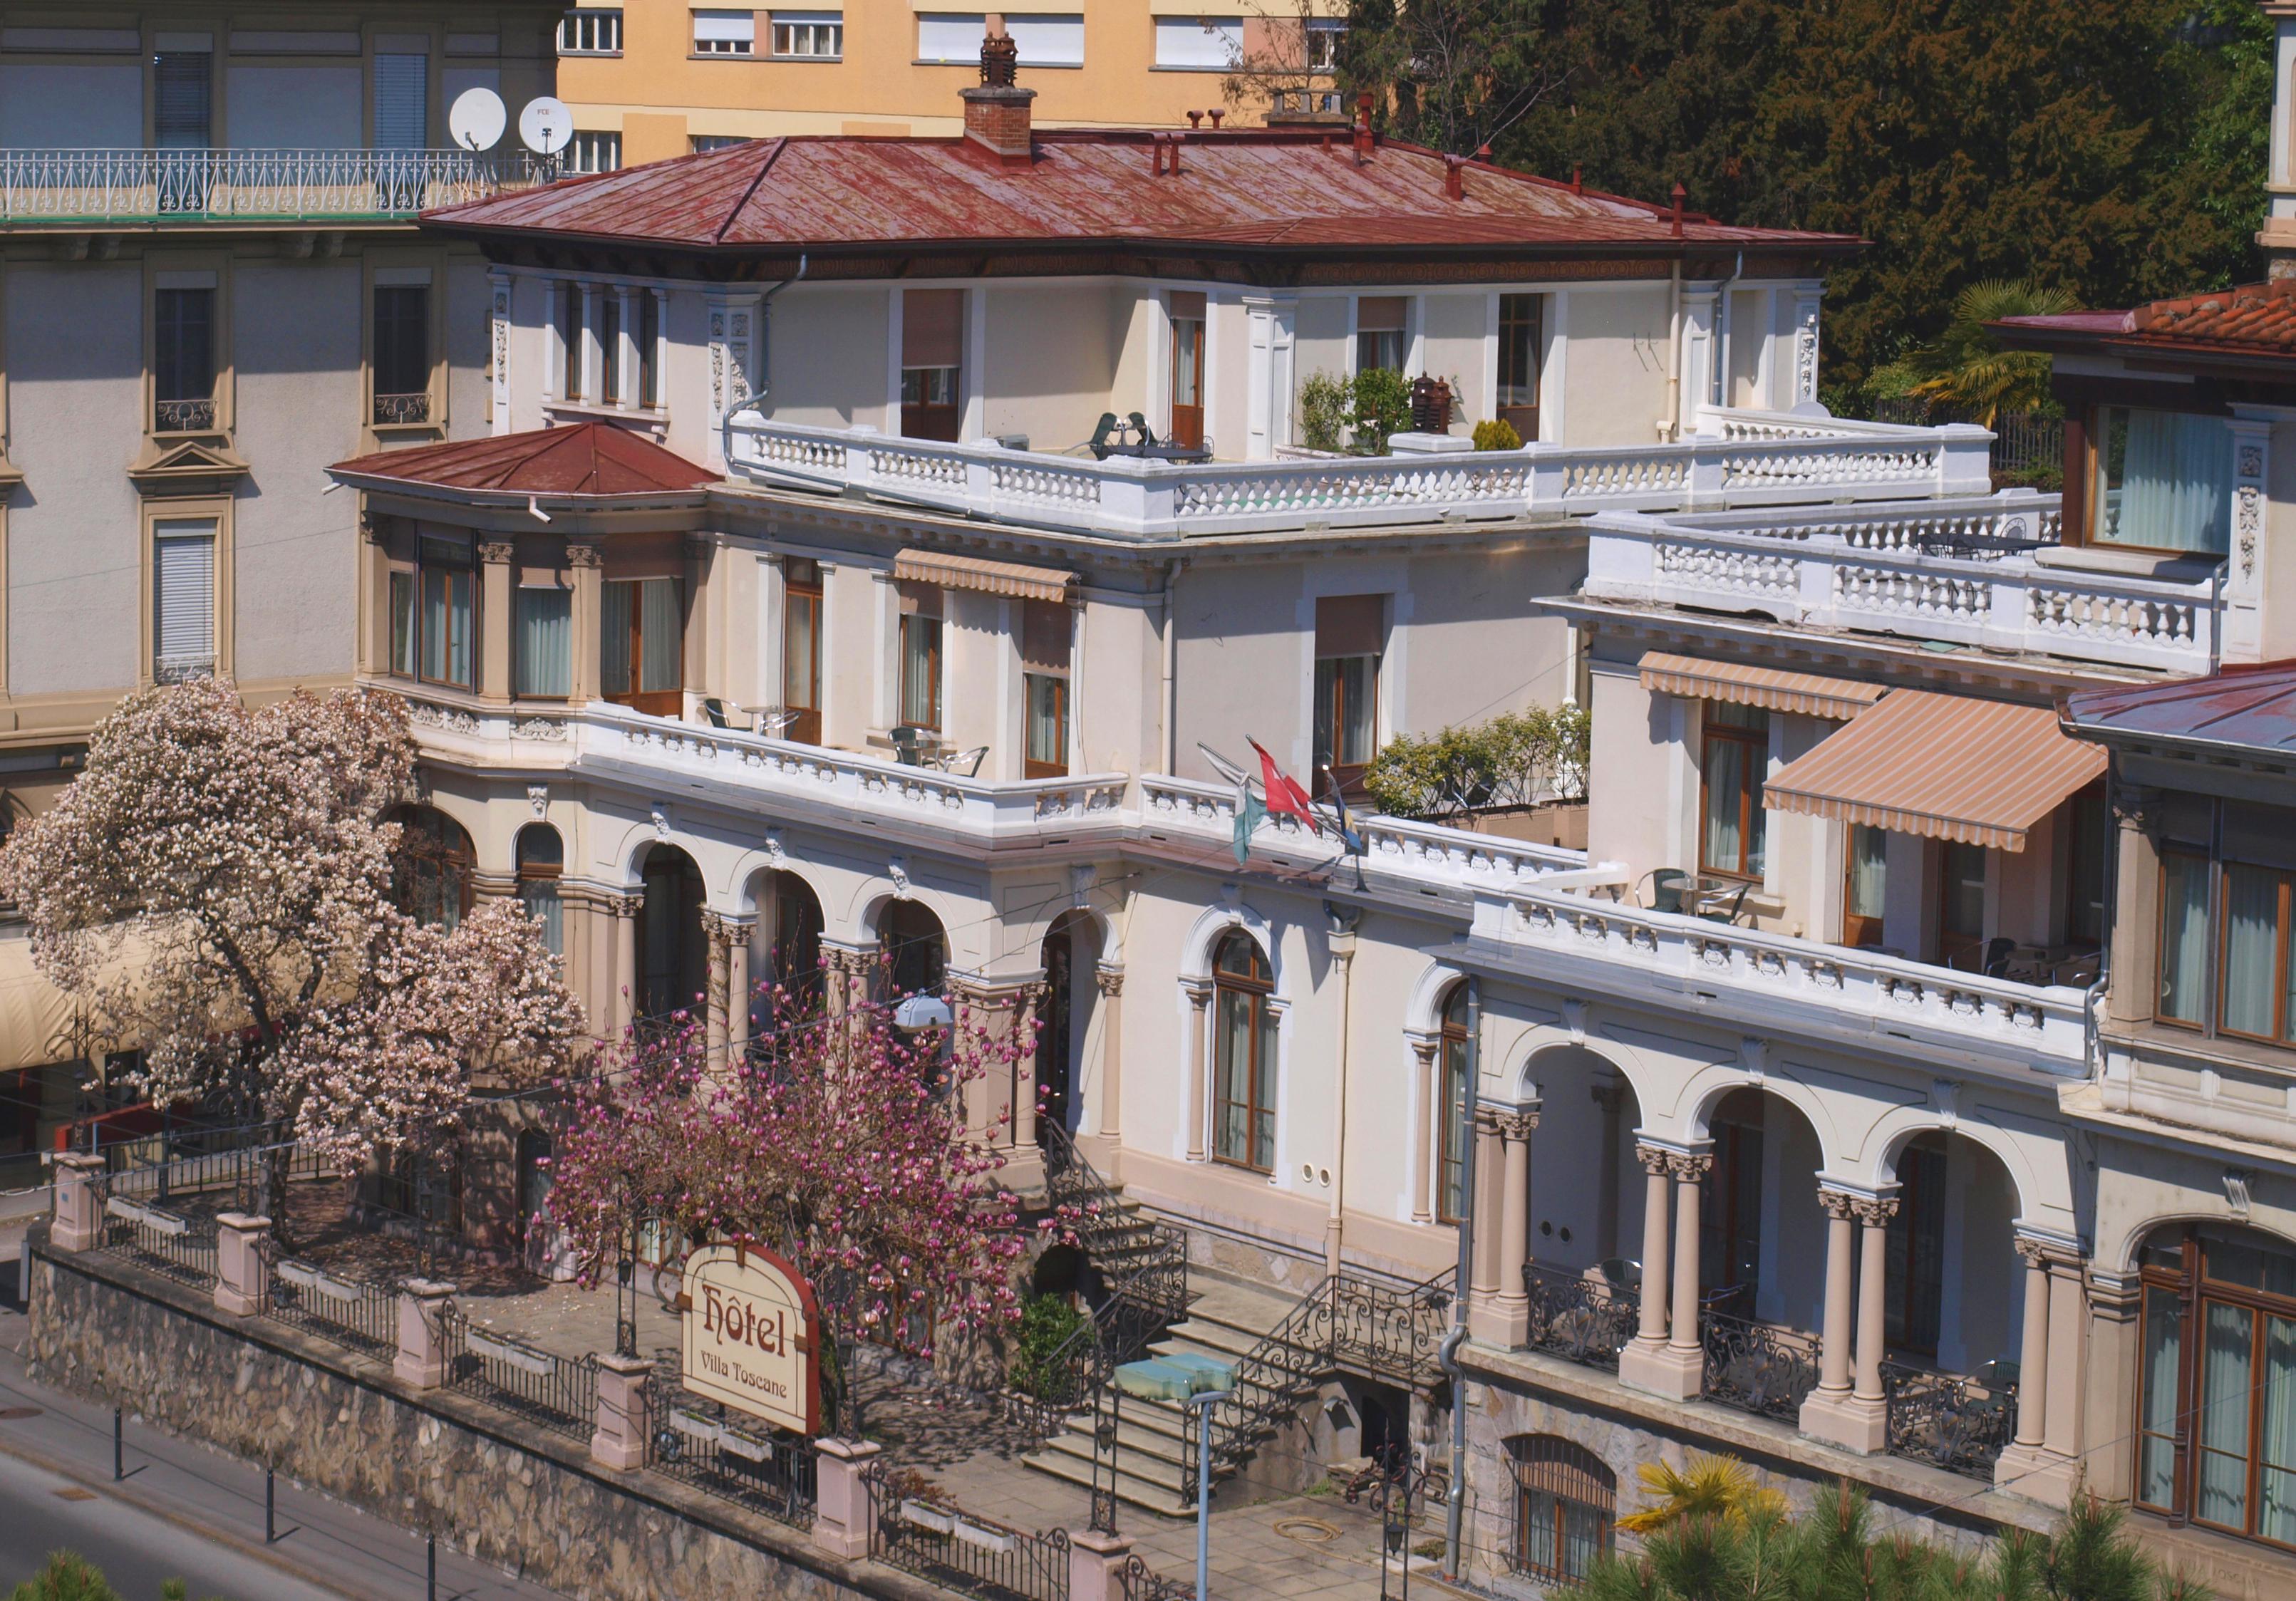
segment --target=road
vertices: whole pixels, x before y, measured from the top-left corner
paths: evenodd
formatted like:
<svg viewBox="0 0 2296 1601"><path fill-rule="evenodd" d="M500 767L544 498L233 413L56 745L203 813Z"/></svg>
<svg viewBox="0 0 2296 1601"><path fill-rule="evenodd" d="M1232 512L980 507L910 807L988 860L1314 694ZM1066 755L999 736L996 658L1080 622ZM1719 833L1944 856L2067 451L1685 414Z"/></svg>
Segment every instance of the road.
<svg viewBox="0 0 2296 1601"><path fill-rule="evenodd" d="M34 1572L57 1546L70 1546L98 1564L126 1601L157 1601L165 1579L184 1577L194 1601L422 1601L426 1594L426 1549L422 1537L282 1479L275 1487L277 1542L264 1542L264 1476L260 1468L129 1420L124 1427L126 1479L112 1482L111 1412L29 1381L21 1355L27 1326L16 1292L17 1238L0 1223L0 1597ZM444 1601L562 1601L558 1595L442 1547L438 1553L438 1596Z"/></svg>

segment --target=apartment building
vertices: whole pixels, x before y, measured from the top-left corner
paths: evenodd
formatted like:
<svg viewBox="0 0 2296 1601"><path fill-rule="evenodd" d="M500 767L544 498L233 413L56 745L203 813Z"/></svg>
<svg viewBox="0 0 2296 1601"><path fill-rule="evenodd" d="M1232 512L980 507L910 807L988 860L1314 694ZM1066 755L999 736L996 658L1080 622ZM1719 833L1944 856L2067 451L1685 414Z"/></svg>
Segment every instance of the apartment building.
<svg viewBox="0 0 2296 1601"><path fill-rule="evenodd" d="M641 164L743 140L783 135L948 135L962 131L955 92L978 78L979 50L991 17L1018 44L1021 62L1041 96L1036 120L1044 127L1176 128L1195 117L1259 124L1270 115L1340 122L1330 70L1346 9L1322 0L1128 0L1086 8L1078 0L1047 0L1044 8L972 13L874 0L777 10L697 6L682 0L583 1L560 24L560 85L578 124L573 160L585 171Z"/></svg>
<svg viewBox="0 0 2296 1601"><path fill-rule="evenodd" d="M495 192L504 171L452 147L447 109L468 87L492 87L515 105L553 86L556 8L535 0L364 9L278 4L0 5L0 777L10 817L38 810L70 775L90 727L134 686L191 674L221 673L257 697L351 680L358 515L351 497L325 497L324 466L348 453L486 433L488 283L475 250L415 232L421 209ZM0 931L1 1073L0 1110L0 1159L48 1143L58 1121L90 1110L70 1067L36 1071L86 1053L59 998L32 973L20 929Z"/></svg>

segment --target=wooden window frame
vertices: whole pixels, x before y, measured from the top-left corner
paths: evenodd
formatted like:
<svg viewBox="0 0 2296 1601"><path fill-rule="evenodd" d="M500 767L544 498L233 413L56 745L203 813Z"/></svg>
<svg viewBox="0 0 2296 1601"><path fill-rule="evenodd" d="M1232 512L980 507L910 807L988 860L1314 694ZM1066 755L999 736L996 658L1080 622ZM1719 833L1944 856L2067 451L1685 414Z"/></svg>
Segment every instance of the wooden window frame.
<svg viewBox="0 0 2296 1601"><path fill-rule="evenodd" d="M825 590L819 562L806 558L790 557L783 562L783 710L793 714L780 736L794 743L814 745L821 744L824 694L822 629L825 612ZM800 703L791 694L788 665L795 635L791 626L792 612L801 605L811 612L809 677L812 701Z"/></svg>
<svg viewBox="0 0 2296 1601"><path fill-rule="evenodd" d="M1030 779L1065 776L1070 768L1067 755L1070 744L1070 674L1041 670L1023 670L1024 778ZM1033 686L1040 681L1052 686L1057 701L1057 746L1062 753L1057 760L1046 760L1026 753L1029 729L1034 727Z"/></svg>
<svg viewBox="0 0 2296 1601"><path fill-rule="evenodd" d="M2182 843L2166 843L2160 849L2156 871L2156 914L2153 922L2155 983L2151 1003L2151 1019L2159 1025L2188 1030L2204 1037L2213 1036L2216 1016L2217 981L2212 971L2201 975L2200 1017L2185 1019L2163 1013L2162 978L2168 945L2168 916L2172 906L2168 892L2169 866L2171 857L2198 863L2207 882L2203 899L2207 916L2216 921L2218 874L2212 852L2206 847ZM2214 927L2208 931L2211 963L2217 960Z"/></svg>
<svg viewBox="0 0 2296 1601"><path fill-rule="evenodd" d="M225 682L235 678L233 620L236 613L234 578L235 566L234 497L227 495L179 498L143 498L140 503L138 578L138 684L147 687L157 682L157 522L207 520L214 524L212 595L216 610L213 631L215 648L211 676Z"/></svg>
<svg viewBox="0 0 2296 1601"><path fill-rule="evenodd" d="M1168 330L1168 434L1170 444L1201 448L1204 439L1206 354L1210 324L1208 296L1201 292L1175 291L1166 299ZM1193 325L1194 333L1191 391L1197 397L1193 405L1184 405L1178 398L1182 391L1183 349L1181 332L1183 325ZM1192 315L1182 315L1182 295L1190 296L1186 305Z"/></svg>
<svg viewBox="0 0 2296 1601"><path fill-rule="evenodd" d="M468 564L433 564L423 557L423 544L426 538L439 539L439 536L424 534L418 525L414 538L414 602L415 682L433 687L472 693L479 691L482 665L484 620L481 613L480 558L474 536L472 540ZM470 637L467 642L471 681L460 684L447 677L434 677L427 671L427 580L433 571L443 572L451 584L458 575L469 587ZM450 635L445 649L446 659L453 659L453 642Z"/></svg>
<svg viewBox="0 0 2296 1601"><path fill-rule="evenodd" d="M1884 942L1886 914L1865 915L1854 912L1854 884L1857 865L1857 842L1858 831L1872 825L1849 824L1843 826L1842 911L1842 944L1850 948L1876 948ZM1884 835L1884 896L1886 907L1887 858L1886 852L1886 830L1873 830Z"/></svg>
<svg viewBox="0 0 2296 1601"><path fill-rule="evenodd" d="M1464 1183L1464 1157L1457 1100L1471 1096L1474 1086L1463 1081L1457 1098L1452 1090L1455 1052L1464 1078L1470 1039L1463 1012L1455 1017L1454 1011L1464 1000L1467 986L1462 981L1447 996L1438 1035L1435 1114L1439 1124L1436 1145L1435 1214L1439 1224L1457 1227L1464 1219L1463 1209L1452 1205L1451 1181L1455 1171Z"/></svg>
<svg viewBox="0 0 2296 1601"><path fill-rule="evenodd" d="M1310 792L1320 797L1327 797L1335 778L1343 795L1356 792L1362 775L1377 753L1379 744L1380 682L1385 652L1371 652L1342 656L1316 656L1315 669L1317 679L1324 677L1326 662L1332 664L1329 684L1315 686L1319 702L1327 695L1332 733L1331 750L1316 751L1316 771L1311 775ZM1371 749L1358 760L1346 760L1343 746L1351 710L1348 697L1348 676L1339 664L1367 661L1366 677L1370 686ZM1327 762L1332 772L1324 771Z"/></svg>
<svg viewBox="0 0 2296 1601"><path fill-rule="evenodd" d="M2288 1039L2288 984L2292 894L2296 894L2296 870L2262 866L2235 859L2218 859L2210 874L2210 907L2214 926L2210 931L2214 970L2207 987L2212 1036L2283 1047L2294 1043ZM2229 966L2230 891L2234 870L2266 874L2276 883L2272 1013L2273 1032L2262 1035L2234 1029L2225 1022L2227 1013L2226 989Z"/></svg>
<svg viewBox="0 0 2296 1601"><path fill-rule="evenodd" d="M1526 444L1538 440L1539 425L1539 393L1544 376L1543 343L1546 317L1546 297L1542 294L1502 292L1497 297L1496 395L1494 398L1494 416L1513 425ZM1511 330L1520 329L1527 324L1529 333L1528 388L1532 398L1527 404L1502 400L1507 390ZM1528 302L1529 317L1509 317L1509 302Z"/></svg>
<svg viewBox="0 0 2296 1601"><path fill-rule="evenodd" d="M1262 1068L1261 1040L1273 1018L1274 992L1272 964L1257 939L1242 930L1232 930L1221 938L1212 957L1213 997L1208 1022L1214 1034L1210 1055L1212 1137L1207 1143L1214 1163L1271 1177L1275 1169L1272 1149L1268 1164L1263 1166L1251 1159L1261 1114L1274 1120L1279 1112L1275 1105L1261 1106L1258 1098ZM1242 1080L1246 1098L1240 1104L1221 1094L1223 1082L1234 1080L1221 1055L1226 1050L1227 1033L1222 1023L1225 995L1243 996L1249 1016L1248 1036L1250 1056ZM1242 1158L1225 1154L1219 1135L1227 1112L1240 1105L1243 1109L1245 1153ZM1253 973L1241 975L1224 969L1221 956L1237 940L1252 951Z"/></svg>
<svg viewBox="0 0 2296 1601"><path fill-rule="evenodd" d="M599 588L617 583L629 586L635 592L629 608L629 682L634 686L644 683L643 586L649 582L666 581L676 586L680 646L676 655L678 669L676 686L651 691L635 687L618 693L609 692L600 681L600 698L644 714L674 718L683 714L686 676L686 583L679 574L641 573L603 576ZM603 602L600 605L600 642L603 646Z"/></svg>
<svg viewBox="0 0 2296 1601"><path fill-rule="evenodd" d="M906 612L900 616L897 643L896 724L941 732L944 717L946 626L941 616ZM914 716L909 701L912 628L928 622L934 632L926 659L930 665L928 699L931 718Z"/></svg>
<svg viewBox="0 0 2296 1601"><path fill-rule="evenodd" d="M1696 831L1700 871L1710 875L1758 884L1763 881L1767 868L1767 820L1756 793L1767 782L1770 735L1767 721L1759 730L1719 724L1711 717L1711 703L1702 702L1699 800ZM1741 785L1739 830L1741 862L1726 867L1706 859L1706 822L1711 783L1711 759L1717 740L1742 745L1746 750L1747 776L1759 775L1763 783L1746 782ZM1763 868L1751 868L1753 840L1758 825L1763 828Z"/></svg>
<svg viewBox="0 0 2296 1601"><path fill-rule="evenodd" d="M2224 560L2223 554L2098 538L2097 527L2104 507L2099 481L2100 455L2107 431L2103 415L2110 411L2169 413L2222 418L2223 413L2195 407L2131 403L2124 400L2100 400L2079 409L2078 439L2068 439L2068 454L2077 446L2081 470L2078 515L2063 520L2064 541L2079 547L2127 553L2142 557ZM2234 500L2232 480L2225 484L2228 505ZM2229 525L2226 530L2227 549L2232 539Z"/></svg>

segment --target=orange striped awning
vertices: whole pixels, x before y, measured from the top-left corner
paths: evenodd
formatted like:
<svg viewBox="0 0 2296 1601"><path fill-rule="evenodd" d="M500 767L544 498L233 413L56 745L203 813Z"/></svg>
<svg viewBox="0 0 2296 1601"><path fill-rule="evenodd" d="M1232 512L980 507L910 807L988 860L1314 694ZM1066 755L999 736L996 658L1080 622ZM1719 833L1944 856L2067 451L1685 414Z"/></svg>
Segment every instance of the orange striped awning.
<svg viewBox="0 0 2296 1601"><path fill-rule="evenodd" d="M947 587L968 589L1006 597L1065 603L1077 575L1071 571L933 550L905 549L895 555L894 578Z"/></svg>
<svg viewBox="0 0 2296 1601"><path fill-rule="evenodd" d="M1709 660L1652 652L1640 660L1640 682L1646 690L1837 719L1849 719L1879 702L1888 691L1884 686L1736 662Z"/></svg>
<svg viewBox="0 0 2296 1601"><path fill-rule="evenodd" d="M1765 785L1764 804L1772 809L2013 851L2024 850L2030 829L2070 795L2103 774L2107 759L2102 747L2066 737L2053 709L1913 690L1898 690L1773 776Z"/></svg>

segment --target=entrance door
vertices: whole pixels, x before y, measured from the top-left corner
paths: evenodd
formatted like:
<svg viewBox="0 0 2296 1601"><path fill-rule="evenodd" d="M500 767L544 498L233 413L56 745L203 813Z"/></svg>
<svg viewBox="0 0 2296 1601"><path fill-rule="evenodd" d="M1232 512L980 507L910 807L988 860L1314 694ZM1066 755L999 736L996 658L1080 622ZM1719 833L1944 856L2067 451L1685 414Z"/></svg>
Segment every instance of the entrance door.
<svg viewBox="0 0 2296 1601"><path fill-rule="evenodd" d="M1170 294L1171 347L1169 442L1193 449L1202 445L1204 413L1203 398L1206 313L1206 296L1201 292L1175 291Z"/></svg>

